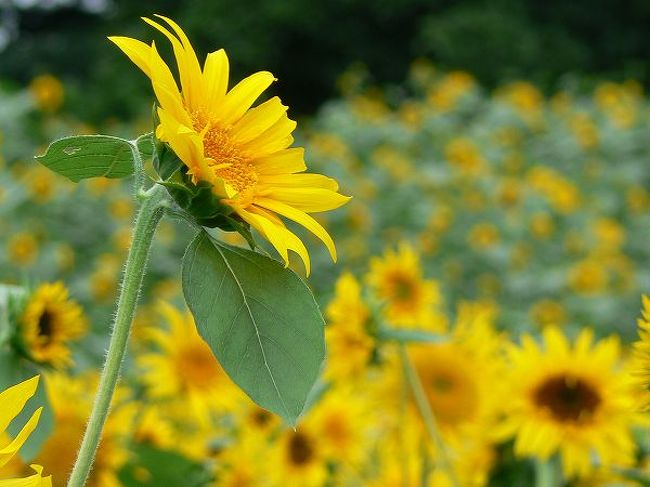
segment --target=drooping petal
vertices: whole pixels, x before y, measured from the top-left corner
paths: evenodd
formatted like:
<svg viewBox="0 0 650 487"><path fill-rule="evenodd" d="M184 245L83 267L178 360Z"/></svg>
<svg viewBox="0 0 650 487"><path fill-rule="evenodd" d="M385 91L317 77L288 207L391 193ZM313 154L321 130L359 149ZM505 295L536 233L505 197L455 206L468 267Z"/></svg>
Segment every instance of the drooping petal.
<svg viewBox="0 0 650 487"><path fill-rule="evenodd" d="M313 218L304 212L278 201L262 198L258 198L255 203L257 205L277 213L296 222L306 228L322 241L327 248L334 262L336 262L337 256L334 241L324 227Z"/></svg>
<svg viewBox="0 0 650 487"><path fill-rule="evenodd" d="M343 205L350 200L350 197L345 196L330 190L321 188L271 188L260 192L263 196L283 202L289 205L306 212L319 212L333 210Z"/></svg>
<svg viewBox="0 0 650 487"><path fill-rule="evenodd" d="M321 188L327 189L333 191L338 191L339 186L336 180L320 174L308 173L304 174L292 174L266 175L260 180L265 185L279 187L290 187Z"/></svg>

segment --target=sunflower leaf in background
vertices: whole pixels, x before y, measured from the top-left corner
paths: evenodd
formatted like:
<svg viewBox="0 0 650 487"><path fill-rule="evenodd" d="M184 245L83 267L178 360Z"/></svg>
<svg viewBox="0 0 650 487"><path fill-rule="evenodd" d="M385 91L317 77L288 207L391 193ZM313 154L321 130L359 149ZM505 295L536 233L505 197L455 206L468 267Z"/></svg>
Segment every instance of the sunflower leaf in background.
<svg viewBox="0 0 650 487"><path fill-rule="evenodd" d="M216 242L203 230L190 244L183 258L182 273L183 291L200 333L231 378L259 405L277 414L293 426L304 409L308 396L318 376L324 357L324 323L317 304L305 283L292 271L274 260L254 252Z"/></svg>
<svg viewBox="0 0 650 487"><path fill-rule="evenodd" d="M10 303L13 297L22 293L22 289L17 286L2 284L0 284L0 350L11 337L11 328L9 322L9 314Z"/></svg>
<svg viewBox="0 0 650 487"><path fill-rule="evenodd" d="M54 430L54 418L43 383L40 383L34 397L10 425L7 431L13 436L17 435L21 428L29 419L37 408L44 407L40 418L38 426L20 450L20 457L26 462L31 461L39 452L43 444L47 440ZM8 349L2 348L0 352L0 390L4 390L38 374L37 368Z"/></svg>
<svg viewBox="0 0 650 487"><path fill-rule="evenodd" d="M132 146L131 142L117 137L102 135L83 135L62 138L53 142L48 148L45 154L36 157L37 161L51 170L66 177L74 182L93 177L122 178L130 176L134 172ZM147 147L145 138L138 146Z"/></svg>

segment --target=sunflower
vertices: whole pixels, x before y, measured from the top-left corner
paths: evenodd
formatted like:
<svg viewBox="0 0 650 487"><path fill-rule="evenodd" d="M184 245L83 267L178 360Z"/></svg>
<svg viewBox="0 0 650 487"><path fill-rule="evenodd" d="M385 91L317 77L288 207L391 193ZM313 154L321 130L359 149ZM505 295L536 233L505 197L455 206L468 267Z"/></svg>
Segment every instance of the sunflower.
<svg viewBox="0 0 650 487"><path fill-rule="evenodd" d="M315 487L323 485L327 475L327 467L321 441L316 430L310 423L303 421L296 430L285 430L274 445L270 465L274 466L270 473L272 477L271 486L283 486L290 485L298 487Z"/></svg>
<svg viewBox="0 0 650 487"><path fill-rule="evenodd" d="M572 347L557 327L547 327L543 332L543 346L538 345L528 334L522 337L521 346L509 345L508 354L512 368L508 383L508 390L503 397L509 398L504 402L505 418L500 428L502 434L515 437L515 453L519 456L531 456L546 460L557 452L560 456L564 473L569 478L582 477L591 473L596 467L627 466L634 461L635 447L630 428L636 418L632 406L632 399L625 373L619 369L620 346L615 336L594 343L593 332L586 328L582 330Z"/></svg>
<svg viewBox="0 0 650 487"><path fill-rule="evenodd" d="M401 243L396 253L391 248L387 250L381 258L372 258L370 264L371 268L367 278L368 283L372 286L378 297L386 302L386 318L392 325L401 326L412 326L440 331L444 329L445 325L444 320L438 310L441 303L441 297L438 285L435 281L423 279L421 272L421 265L419 257L412 247L406 243Z"/></svg>
<svg viewBox="0 0 650 487"><path fill-rule="evenodd" d="M88 395L88 390L95 390L98 382L98 374L89 374L78 377L71 377L58 372L46 375L46 386L55 421L55 429L43 445L36 459L40 464L47 465L54 475L53 487L64 487L75 461L77 452L83 436L92 405L92 396ZM127 461L129 456L126 443L131 434L135 408L130 404L122 404L126 393L125 389L118 389L114 400L115 404L120 403L119 407L113 408L102 433L102 439L93 464L93 469L87 482L86 487L115 487L121 485L117 475Z"/></svg>
<svg viewBox="0 0 650 487"><path fill-rule="evenodd" d="M642 298L642 316L638 320L638 324L640 340L635 343L634 348L634 364L635 368L633 373L635 382L638 387L641 398L641 408L645 410L650 409L650 298L644 295Z"/></svg>
<svg viewBox="0 0 650 487"><path fill-rule="evenodd" d="M207 423L212 411L228 409L242 397L197 331L192 317L189 312L182 313L167 303L161 302L158 306L159 312L169 325L169 329L151 328L148 331L149 342L158 348L137 357L137 362L143 371L142 378L147 387L148 393L152 398L172 400L183 399L191 406L199 419Z"/></svg>
<svg viewBox="0 0 650 487"><path fill-rule="evenodd" d="M326 310L328 325L325 332L328 351L327 367L325 372L328 378L347 380L361 377L361 373L370 360L374 345L372 340L368 333L367 328L370 317L370 312L361 295L361 285L351 273L345 272L336 282L334 299L330 302Z"/></svg>
<svg viewBox="0 0 650 487"><path fill-rule="evenodd" d="M304 149L290 147L294 140L291 134L297 125L286 116L287 107L276 97L250 108L275 79L271 73L262 71L249 76L228 91L229 61L224 49L209 53L202 68L188 38L181 28L171 19L157 15L170 29L148 18L142 19L171 41L178 68L181 86L180 90L169 68L161 58L153 41L150 46L138 40L122 37L109 37L150 79L159 104L157 112L160 123L156 128L156 138L168 144L184 164L194 183L205 181L212 185L212 192L239 217L254 228L274 246L288 265L288 249L296 252L302 259L309 274L309 255L302 241L284 225L281 216L298 223L313 233L326 245L332 257L336 261L335 245L329 234L309 213L328 211L343 206L349 198L338 193L338 184L334 180L318 174L305 174Z"/></svg>
<svg viewBox="0 0 650 487"><path fill-rule="evenodd" d="M50 365L56 368L61 368L72 364L68 343L80 338L85 332L87 328L87 321L82 309L76 302L70 299L68 291L62 282L43 283L32 293L23 312L20 322L19 337L29 356L37 362Z"/></svg>
<svg viewBox="0 0 650 487"><path fill-rule="evenodd" d="M456 322L447 342L412 346L409 352L430 406L446 438L471 435L475 436L478 431L489 429L490 422L494 417L499 395L495 386L497 379L503 371L503 362L500 357L501 337L494 329L495 312L491 306L480 303L468 303L459 305Z"/></svg>
<svg viewBox="0 0 650 487"><path fill-rule="evenodd" d="M15 456L37 426L43 408L38 408L16 436L12 440L7 436L5 431L9 425L23 409L30 398L35 394L40 377L36 376L0 392L0 468L8 464ZM0 480L0 487L52 487L51 476L42 477L43 468L35 463L32 468L36 473L29 477L21 479L16 478Z"/></svg>

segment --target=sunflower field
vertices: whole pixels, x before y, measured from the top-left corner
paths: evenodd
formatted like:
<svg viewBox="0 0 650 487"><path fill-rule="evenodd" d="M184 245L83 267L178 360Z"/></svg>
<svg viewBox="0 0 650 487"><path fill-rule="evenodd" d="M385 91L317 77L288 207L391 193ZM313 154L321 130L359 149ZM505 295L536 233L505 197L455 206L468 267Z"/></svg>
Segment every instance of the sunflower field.
<svg viewBox="0 0 650 487"><path fill-rule="evenodd" d="M468 71L442 69L426 58L415 58L403 82L379 87L361 65L354 65L338 76L338 94L298 124L274 92L275 77L266 70L238 79L228 71L235 62L222 49L202 53L175 21L150 15L137 39L116 34L105 47L125 54L119 61L146 79L150 97L138 99L140 119L112 118L93 124L66 111L67 85L45 71L21 86L0 85L0 487L315 487L650 486L650 259L650 103L640 82L600 80L589 88L577 83L546 93L528 81L509 81L489 90Z"/></svg>

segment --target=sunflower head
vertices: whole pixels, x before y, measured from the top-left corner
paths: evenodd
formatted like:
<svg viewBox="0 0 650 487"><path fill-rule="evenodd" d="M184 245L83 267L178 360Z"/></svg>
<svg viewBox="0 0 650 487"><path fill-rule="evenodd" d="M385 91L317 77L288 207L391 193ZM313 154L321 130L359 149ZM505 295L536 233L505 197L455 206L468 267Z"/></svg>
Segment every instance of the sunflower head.
<svg viewBox="0 0 650 487"><path fill-rule="evenodd" d="M29 297L23 312L19 319L17 342L27 356L37 362L59 368L72 364L69 344L83 336L87 328L87 320L81 307L69 297L68 291L62 282L41 284Z"/></svg>
<svg viewBox="0 0 650 487"><path fill-rule="evenodd" d="M187 36L173 20L158 15L159 22L145 18L145 22L164 35L172 45L179 74L180 88L169 68L159 55L155 43L149 45L134 39L123 37L109 38L150 78L157 99L155 135L158 141L156 164L161 179L179 205L195 216L200 224L238 230L244 234L252 227L273 245L287 264L289 250L299 254L309 273L309 255L302 241L286 227L281 217L294 221L309 230L323 242L334 260L336 256L334 244L328 233L309 213L328 211L345 204L349 198L338 193L338 184L334 180L318 174L305 174L304 149L291 147L296 123L287 117L287 107L275 96L252 108L253 104L276 79L267 71L256 72L229 89L229 61L224 49L209 53L202 67Z"/></svg>

